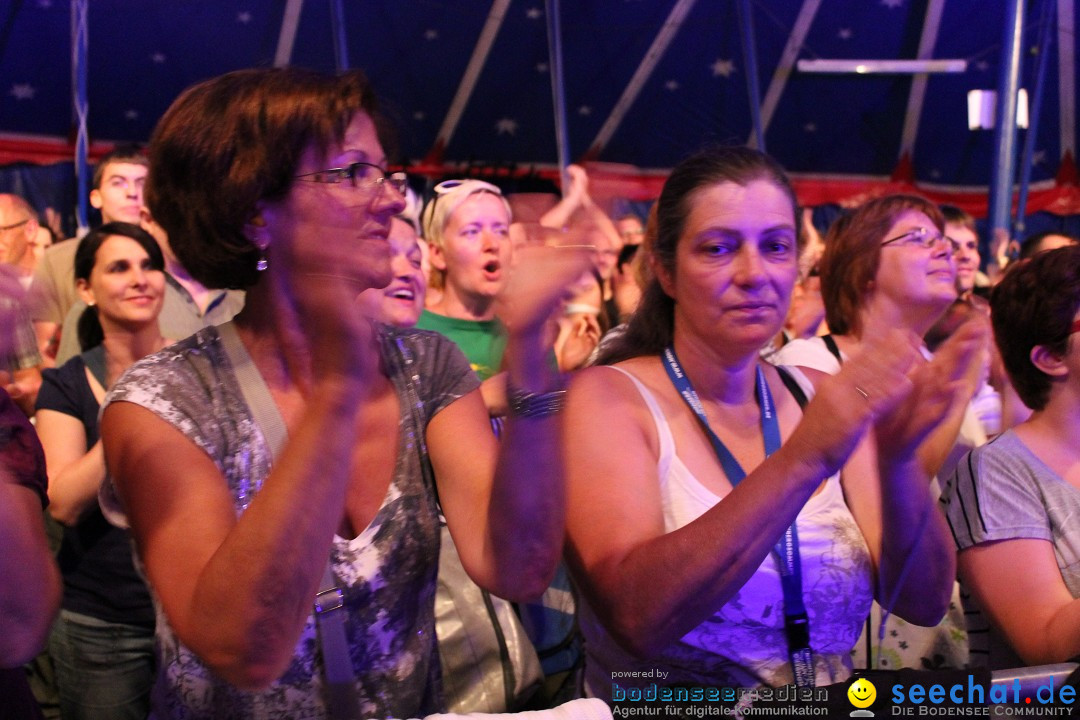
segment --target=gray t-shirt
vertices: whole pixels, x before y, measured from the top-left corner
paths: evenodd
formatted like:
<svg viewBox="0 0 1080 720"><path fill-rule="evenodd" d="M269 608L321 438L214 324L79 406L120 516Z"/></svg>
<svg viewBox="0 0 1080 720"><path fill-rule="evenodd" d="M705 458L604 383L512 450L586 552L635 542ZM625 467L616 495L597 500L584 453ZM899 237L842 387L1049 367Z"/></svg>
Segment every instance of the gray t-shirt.
<svg viewBox="0 0 1080 720"><path fill-rule="evenodd" d="M440 674L435 647L433 604L439 549L438 506L424 435L427 424L436 413L480 384L457 347L436 333L381 327L380 334L382 361L400 399L398 455L393 477L383 503L370 525L355 539L335 537L331 553L334 572L343 587L348 616L346 628L362 717L418 717L442 710ZM210 327L133 365L118 382L104 403L127 401L143 406L183 432L208 454L222 472L240 516L269 476L273 456L243 397L217 327ZM161 666L152 698L153 718L326 718L323 692L323 668L313 615L308 617L287 672L264 692L243 692L221 681L177 638L155 597ZM109 520L122 525L127 521L107 481L100 495Z"/></svg>
<svg viewBox="0 0 1080 720"><path fill-rule="evenodd" d="M1014 539L1039 539L1051 542L1065 584L1074 598L1080 596L1080 526L1076 523L1080 513L1080 490L1061 478L1043 463L1020 439L1013 431L1009 430L987 444L972 451L962 459L943 491L942 500L957 549L963 550L982 543ZM1013 667L1023 665L1000 636L993 633L988 648L990 668Z"/></svg>

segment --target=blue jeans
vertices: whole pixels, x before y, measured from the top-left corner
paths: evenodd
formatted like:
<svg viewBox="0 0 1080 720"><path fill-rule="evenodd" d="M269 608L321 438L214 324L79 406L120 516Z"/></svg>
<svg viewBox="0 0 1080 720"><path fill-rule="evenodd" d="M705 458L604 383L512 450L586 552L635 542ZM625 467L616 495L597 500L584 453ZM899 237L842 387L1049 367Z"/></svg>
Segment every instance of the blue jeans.
<svg viewBox="0 0 1080 720"><path fill-rule="evenodd" d="M144 720L148 716L150 693L155 679L156 665L153 630L148 628L108 622L62 609L50 635L48 648L54 664L62 718L66 720Z"/></svg>

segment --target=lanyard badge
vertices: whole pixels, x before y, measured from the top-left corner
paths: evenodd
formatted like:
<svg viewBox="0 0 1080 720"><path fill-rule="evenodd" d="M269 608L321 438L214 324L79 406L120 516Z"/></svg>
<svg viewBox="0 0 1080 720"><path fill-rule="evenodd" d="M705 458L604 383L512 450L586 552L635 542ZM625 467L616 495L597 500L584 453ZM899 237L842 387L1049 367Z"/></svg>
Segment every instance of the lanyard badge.
<svg viewBox="0 0 1080 720"><path fill-rule="evenodd" d="M778 560L784 605L785 633L796 686L802 687L814 687L814 674L812 653L809 647L809 623L802 595L801 565L796 524L792 522L772 551ZM732 486L736 486L746 475L740 464L710 427L699 398L677 358L673 347L669 346L663 353L664 367L675 388L702 424L726 475ZM756 369L755 397L761 412L761 424L766 456L773 454L781 446L779 425L771 395L760 364Z"/></svg>

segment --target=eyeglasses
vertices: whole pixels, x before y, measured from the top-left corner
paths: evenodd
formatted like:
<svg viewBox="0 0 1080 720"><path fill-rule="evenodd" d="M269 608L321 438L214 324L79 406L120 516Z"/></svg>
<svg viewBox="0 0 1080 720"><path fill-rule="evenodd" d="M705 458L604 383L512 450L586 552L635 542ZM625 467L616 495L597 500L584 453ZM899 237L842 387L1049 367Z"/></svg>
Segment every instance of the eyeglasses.
<svg viewBox="0 0 1080 720"><path fill-rule="evenodd" d="M359 187L372 185L380 187L388 184L401 194L405 193L407 186L407 175L403 172L388 173L381 167L372 163L360 162L354 162L345 167L329 169L295 176L294 178L318 183L337 184L349 181L353 187Z"/></svg>
<svg viewBox="0 0 1080 720"><path fill-rule="evenodd" d="M30 217L23 220L9 225L0 226L0 232L2 232L17 228L28 223L30 221Z"/></svg>
<svg viewBox="0 0 1080 720"><path fill-rule="evenodd" d="M944 242L951 253L959 252L961 246L959 242L943 234L932 231L924 227L918 227L881 243L882 247L895 243L902 246L915 246L927 249L932 249Z"/></svg>

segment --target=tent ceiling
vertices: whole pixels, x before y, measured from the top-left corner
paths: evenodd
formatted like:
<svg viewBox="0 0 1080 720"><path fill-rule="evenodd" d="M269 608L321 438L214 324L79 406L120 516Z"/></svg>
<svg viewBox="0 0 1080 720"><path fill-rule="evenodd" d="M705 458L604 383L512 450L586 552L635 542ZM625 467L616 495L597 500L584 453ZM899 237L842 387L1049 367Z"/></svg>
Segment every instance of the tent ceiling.
<svg viewBox="0 0 1080 720"><path fill-rule="evenodd" d="M908 149L917 182L953 186L985 186L990 182L993 133L967 130L966 93L972 89L994 89L998 83L1003 1L995 0L759 0L752 3L767 148L792 172L816 175L890 176ZM557 160L544 0L345 0L343 4L349 61L368 72L397 128L403 159L553 165ZM711 0L568 0L560 3L570 156L661 169L706 141L747 142L752 132L736 3ZM89 133L94 141L145 141L163 110L186 85L233 69L274 64L287 0L94 0L89 5ZM9 0L0 6L0 133L71 137L70 4L64 0ZM1063 155L1076 145L1073 0L1059 0L1036 147L1032 181L1053 179ZM921 57L967 59L967 70L956 75L808 75L793 68L803 58L915 59ZM290 0L301 7L290 63L325 70L335 67L330 1ZM1028 2L1024 48L1035 45L1043 0ZM485 37L491 46L474 77L465 71ZM1021 83L1031 91L1036 65L1026 53Z"/></svg>

